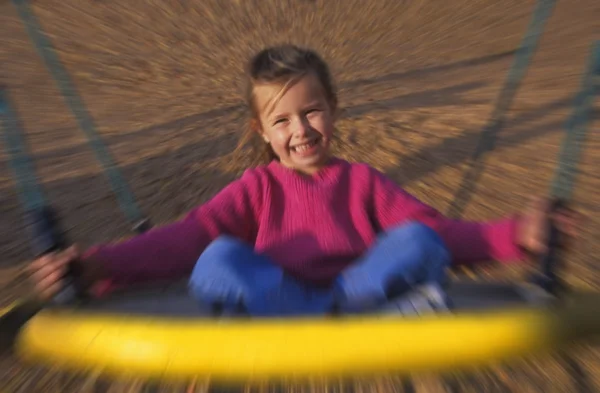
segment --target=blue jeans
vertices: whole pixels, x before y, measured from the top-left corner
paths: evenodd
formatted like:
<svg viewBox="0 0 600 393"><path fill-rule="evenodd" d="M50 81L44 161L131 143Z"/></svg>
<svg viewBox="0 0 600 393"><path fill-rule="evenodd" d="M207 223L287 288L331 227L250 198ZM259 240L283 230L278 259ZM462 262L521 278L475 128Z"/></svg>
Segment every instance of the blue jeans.
<svg viewBox="0 0 600 393"><path fill-rule="evenodd" d="M211 243L199 258L189 281L190 294L198 301L210 305L218 304L228 311L237 310L256 316L310 315L327 313L335 307L342 313L363 312L382 306L396 296L401 296L415 286L425 283L435 283L443 285L445 278L445 270L450 262L450 254L438 234L424 224L409 223L391 229L379 236L375 243L364 255L343 271L329 288L315 288L290 276L266 256L255 253L250 245L229 236L222 236Z"/></svg>

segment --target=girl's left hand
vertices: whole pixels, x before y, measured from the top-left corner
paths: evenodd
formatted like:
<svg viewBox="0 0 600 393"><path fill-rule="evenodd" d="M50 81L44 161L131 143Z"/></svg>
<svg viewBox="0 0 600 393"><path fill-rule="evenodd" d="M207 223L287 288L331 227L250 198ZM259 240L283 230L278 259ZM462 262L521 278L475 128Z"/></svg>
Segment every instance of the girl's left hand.
<svg viewBox="0 0 600 393"><path fill-rule="evenodd" d="M517 238L518 245L531 254L535 256L539 256L547 252L548 245L549 219L553 220L561 235L561 247L569 247L579 234L579 232L583 218L581 214L568 207L563 207L552 212L552 201L548 199L536 198L531 201L527 210L521 214L518 221Z"/></svg>

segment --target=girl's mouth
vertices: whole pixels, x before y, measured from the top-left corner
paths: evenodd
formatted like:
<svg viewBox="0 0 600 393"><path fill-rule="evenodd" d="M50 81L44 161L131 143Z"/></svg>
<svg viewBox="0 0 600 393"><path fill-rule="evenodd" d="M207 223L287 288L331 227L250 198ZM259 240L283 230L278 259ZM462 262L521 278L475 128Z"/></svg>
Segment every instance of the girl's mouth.
<svg viewBox="0 0 600 393"><path fill-rule="evenodd" d="M312 153L315 149L321 138L316 138L306 143L299 145L298 145L293 146L289 149L295 153L302 155L306 155Z"/></svg>

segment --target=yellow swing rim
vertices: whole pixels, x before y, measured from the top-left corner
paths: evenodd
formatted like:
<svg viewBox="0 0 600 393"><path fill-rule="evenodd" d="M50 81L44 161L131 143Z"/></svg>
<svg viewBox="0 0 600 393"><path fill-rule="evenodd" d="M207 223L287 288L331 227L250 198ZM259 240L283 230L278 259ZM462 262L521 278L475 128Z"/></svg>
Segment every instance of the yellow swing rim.
<svg viewBox="0 0 600 393"><path fill-rule="evenodd" d="M484 365L554 348L564 344L573 338L583 339L600 333L600 293L587 293L572 299L555 308L521 306L498 311L470 312L413 317L378 315L326 318L247 319L239 318L181 318L125 315L74 309L46 309L40 312L23 327L15 343L16 353L23 359L78 372L99 371L108 375L166 379L187 379L202 376L226 380L259 380L277 378L336 377L389 373L409 373L423 371L440 371Z"/></svg>

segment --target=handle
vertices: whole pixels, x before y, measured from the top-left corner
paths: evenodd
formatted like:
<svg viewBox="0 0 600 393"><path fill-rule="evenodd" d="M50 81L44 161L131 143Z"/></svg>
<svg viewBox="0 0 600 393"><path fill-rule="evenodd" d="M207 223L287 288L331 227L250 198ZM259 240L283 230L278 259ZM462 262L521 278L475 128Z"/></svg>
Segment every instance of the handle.
<svg viewBox="0 0 600 393"><path fill-rule="evenodd" d="M12 308L0 316L0 355L12 351L23 326L48 304L66 305L77 301L86 299L85 291L79 287L77 277L79 277L78 264L73 262L69 267L65 277L66 285L50 302L44 302L35 297L30 298ZM64 249L66 245L65 237L59 228L57 216L54 210L48 206L33 207L25 212L25 220L30 232L30 243L34 256L38 258L46 254Z"/></svg>
<svg viewBox="0 0 600 393"><path fill-rule="evenodd" d="M31 243L32 251L36 259L48 253L61 250L66 247L65 239L57 224L58 219L54 210L46 205L41 207L32 209L26 213L26 221L30 229Z"/></svg>
<svg viewBox="0 0 600 393"><path fill-rule="evenodd" d="M566 289L564 282L560 279L558 274L563 267L561 253L563 242L563 235L557 225L554 217L561 211L567 209L567 205L566 201L559 199L555 199L551 205L547 224L548 228L547 251L540 258L540 274L533 278L533 282L549 293L557 297L562 291Z"/></svg>
<svg viewBox="0 0 600 393"><path fill-rule="evenodd" d="M41 206L27 211L26 216L26 221L30 229L31 245L33 255L37 258L49 253L63 250L68 246L65 237L58 224L58 217L55 211L49 206ZM65 304L86 298L85 291L78 284L78 278L81 274L78 268L79 264L75 263L71 263L68 267L67 271L64 277L65 283L63 290L56 295L50 303Z"/></svg>

